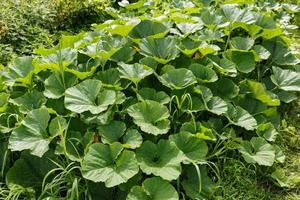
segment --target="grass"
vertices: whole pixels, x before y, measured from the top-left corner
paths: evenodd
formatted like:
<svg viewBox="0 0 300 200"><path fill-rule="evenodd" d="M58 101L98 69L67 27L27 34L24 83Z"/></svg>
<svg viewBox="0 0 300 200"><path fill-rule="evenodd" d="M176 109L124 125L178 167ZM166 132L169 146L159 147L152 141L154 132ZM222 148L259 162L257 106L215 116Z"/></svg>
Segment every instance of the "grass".
<svg viewBox="0 0 300 200"><path fill-rule="evenodd" d="M281 168L285 175L286 181L290 188L282 188L275 185L268 174L264 174L257 168L253 165L248 164L242 161L230 159L230 160L222 159L219 163L219 169L220 167L222 181L218 190L216 199L235 200L300 200L300 98L289 106L283 106L282 110L284 110L283 117L281 135L278 139L278 143L284 150L286 157L285 163L277 166L277 167Z"/></svg>

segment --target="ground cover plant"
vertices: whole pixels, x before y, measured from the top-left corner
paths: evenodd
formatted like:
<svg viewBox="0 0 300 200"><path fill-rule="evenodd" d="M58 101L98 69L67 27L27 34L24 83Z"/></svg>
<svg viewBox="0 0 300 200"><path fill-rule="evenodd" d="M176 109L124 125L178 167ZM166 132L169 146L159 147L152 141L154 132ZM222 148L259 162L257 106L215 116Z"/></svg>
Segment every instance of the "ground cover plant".
<svg viewBox="0 0 300 200"><path fill-rule="evenodd" d="M289 24L291 17L298 10L298 6L287 4L271 4L267 2L237 1L226 0L221 2L205 1L201 2L181 1L140 1L130 4L126 0L118 4L123 8L107 10L115 19L93 26L93 31L71 36L63 36L57 45L52 49L37 48L32 56L20 57L1 70L0 121L1 138L0 155L2 188L0 194L5 199L122 199L135 200L154 199L161 200L222 198L218 191L221 180L222 161L231 160L230 166L248 165L259 169L266 180L281 187L295 187L281 172L280 167L286 157L277 142L283 136L279 109L297 99L297 94L300 90L300 62L292 48L289 32L297 27ZM253 170L249 168L245 173L253 177ZM228 165L224 171L232 172Z"/></svg>

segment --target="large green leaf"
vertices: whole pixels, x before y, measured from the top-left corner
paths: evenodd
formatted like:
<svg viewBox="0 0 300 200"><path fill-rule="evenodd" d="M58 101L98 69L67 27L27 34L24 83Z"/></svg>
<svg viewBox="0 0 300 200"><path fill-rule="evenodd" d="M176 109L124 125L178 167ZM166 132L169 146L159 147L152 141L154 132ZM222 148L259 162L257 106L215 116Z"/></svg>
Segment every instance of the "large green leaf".
<svg viewBox="0 0 300 200"><path fill-rule="evenodd" d="M94 144L90 146L88 151L84 158L82 165L82 173L84 178L91 180L95 182L105 182L106 187L113 187L122 183L125 183L139 171L138 164L136 160L135 155L133 152L127 150L123 150L122 144L118 143L114 143L110 145L106 145L99 143L98 144Z"/></svg>
<svg viewBox="0 0 300 200"><path fill-rule="evenodd" d="M181 131L180 133L176 134L170 136L170 140L174 142L178 148L182 151L186 158L185 158L184 162L186 163L199 161L204 160L208 151L208 148L205 142L197 136L190 133L189 132Z"/></svg>
<svg viewBox="0 0 300 200"><path fill-rule="evenodd" d="M151 100L156 101L162 104L166 104L170 102L170 98L165 92L161 91L157 92L155 89L151 88L143 88L139 90L137 94L137 98L142 101L147 100Z"/></svg>
<svg viewBox="0 0 300 200"><path fill-rule="evenodd" d="M179 198L177 193L175 189L171 184L164 180L158 177L151 177L153 178L149 178L144 181L142 187L140 186L135 186L131 188L130 192L127 197L126 200L178 200Z"/></svg>
<svg viewBox="0 0 300 200"><path fill-rule="evenodd" d="M20 112L24 113L25 114L31 111L32 110L37 109L44 105L46 103L46 99L41 92L39 92L35 90L31 91L30 91L19 97L15 99L10 99L9 102L19 107Z"/></svg>
<svg viewBox="0 0 300 200"><path fill-rule="evenodd" d="M253 130L256 128L257 124L257 122L254 117L245 110L239 106L234 107L233 105L229 104L228 105L228 110L226 114L227 117L232 124L245 128L247 130Z"/></svg>
<svg viewBox="0 0 300 200"><path fill-rule="evenodd" d="M253 53L252 52L236 51L234 50L230 52L230 56L232 61L236 64L237 69L241 72L246 73L248 73L254 70L255 68L255 58Z"/></svg>
<svg viewBox="0 0 300 200"><path fill-rule="evenodd" d="M251 24L255 22L255 15L247 9L243 9L239 8L236 4L228 4L222 6L222 13L226 20L227 20L232 23L235 22L242 22L246 24Z"/></svg>
<svg viewBox="0 0 300 200"><path fill-rule="evenodd" d="M57 99L63 96L66 89L73 86L76 82L77 80L76 76L72 75L71 73L65 72L63 73L65 74L60 74L54 73L49 76L45 81L45 88L44 95L49 98Z"/></svg>
<svg viewBox="0 0 300 200"><path fill-rule="evenodd" d="M107 144L111 143L116 142L122 137L125 132L126 128L126 124L124 122L118 121L111 121L110 123L105 125L99 126L98 125L98 130L101 137L102 142Z"/></svg>
<svg viewBox="0 0 300 200"><path fill-rule="evenodd" d="M55 160L55 158L53 154L48 153L46 154L42 157L41 158L36 156L31 155L27 152L23 152L20 157L14 164L7 173L6 178L6 179L8 186L19 185L23 187L24 188L32 188L36 190L37 192L41 190L42 183L45 176L50 171L55 168L55 164L50 160Z"/></svg>
<svg viewBox="0 0 300 200"><path fill-rule="evenodd" d="M201 83L214 82L218 80L218 77L214 70L208 67L206 67L196 63L195 63L191 65L190 64L189 68L193 73L196 77L198 81L199 82Z"/></svg>
<svg viewBox="0 0 300 200"><path fill-rule="evenodd" d="M278 67L272 67L273 74L271 75L271 79L274 84L281 89L287 91L300 91L300 73L290 70L287 69L285 70Z"/></svg>
<svg viewBox="0 0 300 200"><path fill-rule="evenodd" d="M279 106L280 104L280 100L272 97L261 83L255 81L249 80L247 80L247 83L252 95L255 99L259 100L264 103L270 106Z"/></svg>
<svg viewBox="0 0 300 200"><path fill-rule="evenodd" d="M142 131L155 135L158 135L167 133L170 128L170 122L168 118L170 114L168 108L155 101L149 100L145 100L145 101L135 104L131 106L127 109L128 114L133 118L135 124L139 126L140 127Z"/></svg>
<svg viewBox="0 0 300 200"><path fill-rule="evenodd" d="M66 48L64 49L57 49L59 50L54 49L54 51L49 53L47 56L44 56L39 59L38 60L38 61L34 63L35 68L43 69L43 68L52 70L57 71L61 71L62 69L67 70L70 65L74 63L76 63L77 59L78 53L76 49Z"/></svg>
<svg viewBox="0 0 300 200"><path fill-rule="evenodd" d="M250 50L254 44L254 40L250 38L239 37L235 37L231 39L231 44L233 48L240 50Z"/></svg>
<svg viewBox="0 0 300 200"><path fill-rule="evenodd" d="M183 159L183 157L180 151L175 144L167 140L161 140L156 144L149 141L145 141L142 145L137 151L137 159L141 169L143 172L149 175L151 174L162 177L164 179L169 181L174 180L178 178L181 172L181 166L180 164Z"/></svg>
<svg viewBox="0 0 300 200"><path fill-rule="evenodd" d="M295 65L299 63L300 61L300 60L296 58L296 57L283 41L279 40L280 39L276 39L274 40L267 40L263 42L263 46L271 53L271 55L270 59L272 59L272 61L279 65Z"/></svg>
<svg viewBox="0 0 300 200"><path fill-rule="evenodd" d="M135 39L140 39L145 38L150 36L154 38L158 38L162 37L166 34L167 28L167 27L160 23L155 21L147 20L143 20L145 21L142 21L132 29L132 30L129 34L129 36Z"/></svg>
<svg viewBox="0 0 300 200"><path fill-rule="evenodd" d="M142 139L143 141L141 134L135 129L128 129L126 133L125 134L126 127L125 123L120 121L111 121L109 124L98 126L98 130L101 137L101 141L104 143L109 144L116 142L121 142L124 148L130 148L134 149L138 147L142 144Z"/></svg>
<svg viewBox="0 0 300 200"><path fill-rule="evenodd" d="M216 68L219 72L225 75L232 77L236 77L237 73L237 68L236 64L232 61L226 58L220 58L216 56L209 56L208 58Z"/></svg>
<svg viewBox="0 0 300 200"><path fill-rule="evenodd" d="M9 65L9 66L6 73L4 74L9 81L10 82L14 83L15 82L20 82L26 84L30 84L31 80L32 72L34 69L34 67L32 63L33 61L32 57L28 56L23 56L25 57L20 57L15 60L13 64Z"/></svg>
<svg viewBox="0 0 300 200"><path fill-rule="evenodd" d="M184 178L181 183L186 194L192 199L208 199L216 188L216 186L214 183L207 174L207 171L204 166L195 166L189 165L185 170L184 174Z"/></svg>
<svg viewBox="0 0 300 200"><path fill-rule="evenodd" d="M113 55L114 54L126 44L127 42L126 38L119 36L115 35L117 36L105 36L100 38L99 42L90 44L91 45L87 46L82 50L80 52L87 55L92 58L100 58L104 60L106 60L110 59Z"/></svg>
<svg viewBox="0 0 300 200"><path fill-rule="evenodd" d="M198 138L204 140L215 141L216 139L216 133L214 129L209 128L205 126L200 122L196 122L190 121L192 122L187 122L182 125L180 129L181 132L188 132L193 134Z"/></svg>
<svg viewBox="0 0 300 200"><path fill-rule="evenodd" d="M127 36L132 30L132 29L136 27L136 25L140 23L140 20L138 19L132 18L134 19L130 19L123 22L123 20L115 20L113 24L106 28L107 31L111 33L116 34L123 36Z"/></svg>
<svg viewBox="0 0 300 200"><path fill-rule="evenodd" d="M227 110L227 106L226 102L219 97L213 95L210 89L204 86L198 86L194 88L194 91L199 94L200 94L204 104L206 110L218 115L224 114Z"/></svg>
<svg viewBox="0 0 300 200"><path fill-rule="evenodd" d="M234 83L231 79L225 78L220 78L220 79L213 83L209 84L209 86L212 91L214 95L218 95L223 98L226 99L232 99L236 97L239 93L239 86Z"/></svg>
<svg viewBox="0 0 300 200"><path fill-rule="evenodd" d="M240 146L239 150L244 158L248 163L257 163L260 165L270 166L274 163L275 157L275 152L273 147L267 142L262 138L257 137L253 137L250 141L243 141Z"/></svg>
<svg viewBox="0 0 300 200"><path fill-rule="evenodd" d="M132 65L123 63L119 63L120 68L119 66L118 70L121 78L127 79L131 81L136 84L146 77L152 74L153 73L152 69L146 66L136 63Z"/></svg>
<svg viewBox="0 0 300 200"><path fill-rule="evenodd" d="M115 68L110 68L110 69L103 71L99 72L98 76L97 76L105 87L111 88L115 88L117 90L122 89L123 86L120 77L120 72Z"/></svg>
<svg viewBox="0 0 300 200"><path fill-rule="evenodd" d="M179 52L179 51L176 46L176 41L175 39L171 37L166 37L168 38L158 38L160 39L146 38L142 39L140 43L139 42L139 46L141 50L141 54L152 57L158 62L164 64L165 64L176 58Z"/></svg>
<svg viewBox="0 0 300 200"><path fill-rule="evenodd" d="M49 149L49 145L51 138L47 132L48 122L50 118L47 109L43 107L43 108L32 110L22 121L20 126L14 129L9 139L9 148L13 151L21 151L27 149L31 150L31 154L41 157Z"/></svg>
<svg viewBox="0 0 300 200"><path fill-rule="evenodd" d="M173 69L168 71L159 77L160 82L164 85L172 89L182 89L187 87L196 83L196 78L192 71L189 70L184 68L179 68L181 69Z"/></svg>
<svg viewBox="0 0 300 200"><path fill-rule="evenodd" d="M117 102L117 95L116 91L110 90L101 90L102 86L102 82L98 80L92 79L88 79L72 87L67 89L65 93L65 107L70 110L77 113L81 113L86 111L90 111L93 114L97 114L102 112L108 109L108 106L113 104Z"/></svg>

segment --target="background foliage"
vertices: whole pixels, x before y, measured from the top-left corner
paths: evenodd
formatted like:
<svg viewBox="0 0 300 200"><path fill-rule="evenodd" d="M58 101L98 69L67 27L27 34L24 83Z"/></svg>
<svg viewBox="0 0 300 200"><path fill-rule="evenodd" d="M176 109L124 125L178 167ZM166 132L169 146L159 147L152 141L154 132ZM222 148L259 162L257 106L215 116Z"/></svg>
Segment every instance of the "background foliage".
<svg viewBox="0 0 300 200"><path fill-rule="evenodd" d="M99 23L104 21L108 16L103 9L111 3L104 0L99 1L81 0L55 0L51 1L45 0L8 0L0 2L0 63L5 64L14 57L18 55L30 55L33 50L41 46L49 47L56 43L62 32L66 33L75 33L81 30L87 30L92 23Z"/></svg>

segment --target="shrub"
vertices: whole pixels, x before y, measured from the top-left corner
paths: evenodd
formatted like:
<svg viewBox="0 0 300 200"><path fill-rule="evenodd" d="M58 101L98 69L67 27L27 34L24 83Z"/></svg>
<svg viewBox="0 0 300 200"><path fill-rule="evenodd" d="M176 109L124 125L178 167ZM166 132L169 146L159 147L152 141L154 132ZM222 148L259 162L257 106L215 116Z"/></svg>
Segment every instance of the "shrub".
<svg viewBox="0 0 300 200"><path fill-rule="evenodd" d="M35 56L20 57L2 71L0 128L3 134L1 149L2 176L6 181L3 191L11 190L7 194L27 198L34 196L40 199L52 198L81 199L158 199L162 200L189 199L210 199L218 185L219 174L215 161L225 155L255 165L267 173L276 184L285 186L276 169L286 159L281 149L275 143L279 134L280 113L276 111L280 105L292 102L300 90L299 60L290 49L288 30L280 28L287 22L278 21L278 10L292 14L296 8L283 5L275 10L262 2L257 5L226 0L208 7L197 1L147 2L141 1L129 5L124 0L119 4L124 7L120 12L110 11L117 18L95 26L93 31L71 36L63 36L56 47L48 49L40 48L35 50Z"/></svg>
<svg viewBox="0 0 300 200"><path fill-rule="evenodd" d="M6 64L16 55L30 55L34 49L44 46L49 47L58 40L62 31L74 33L83 29L87 30L92 23L98 23L102 22L109 17L102 9L109 5L107 1L98 2L100 1L84 1L80 0L74 1L56 0L52 1L42 0L25 0L19 1L9 0L0 2L0 63Z"/></svg>

